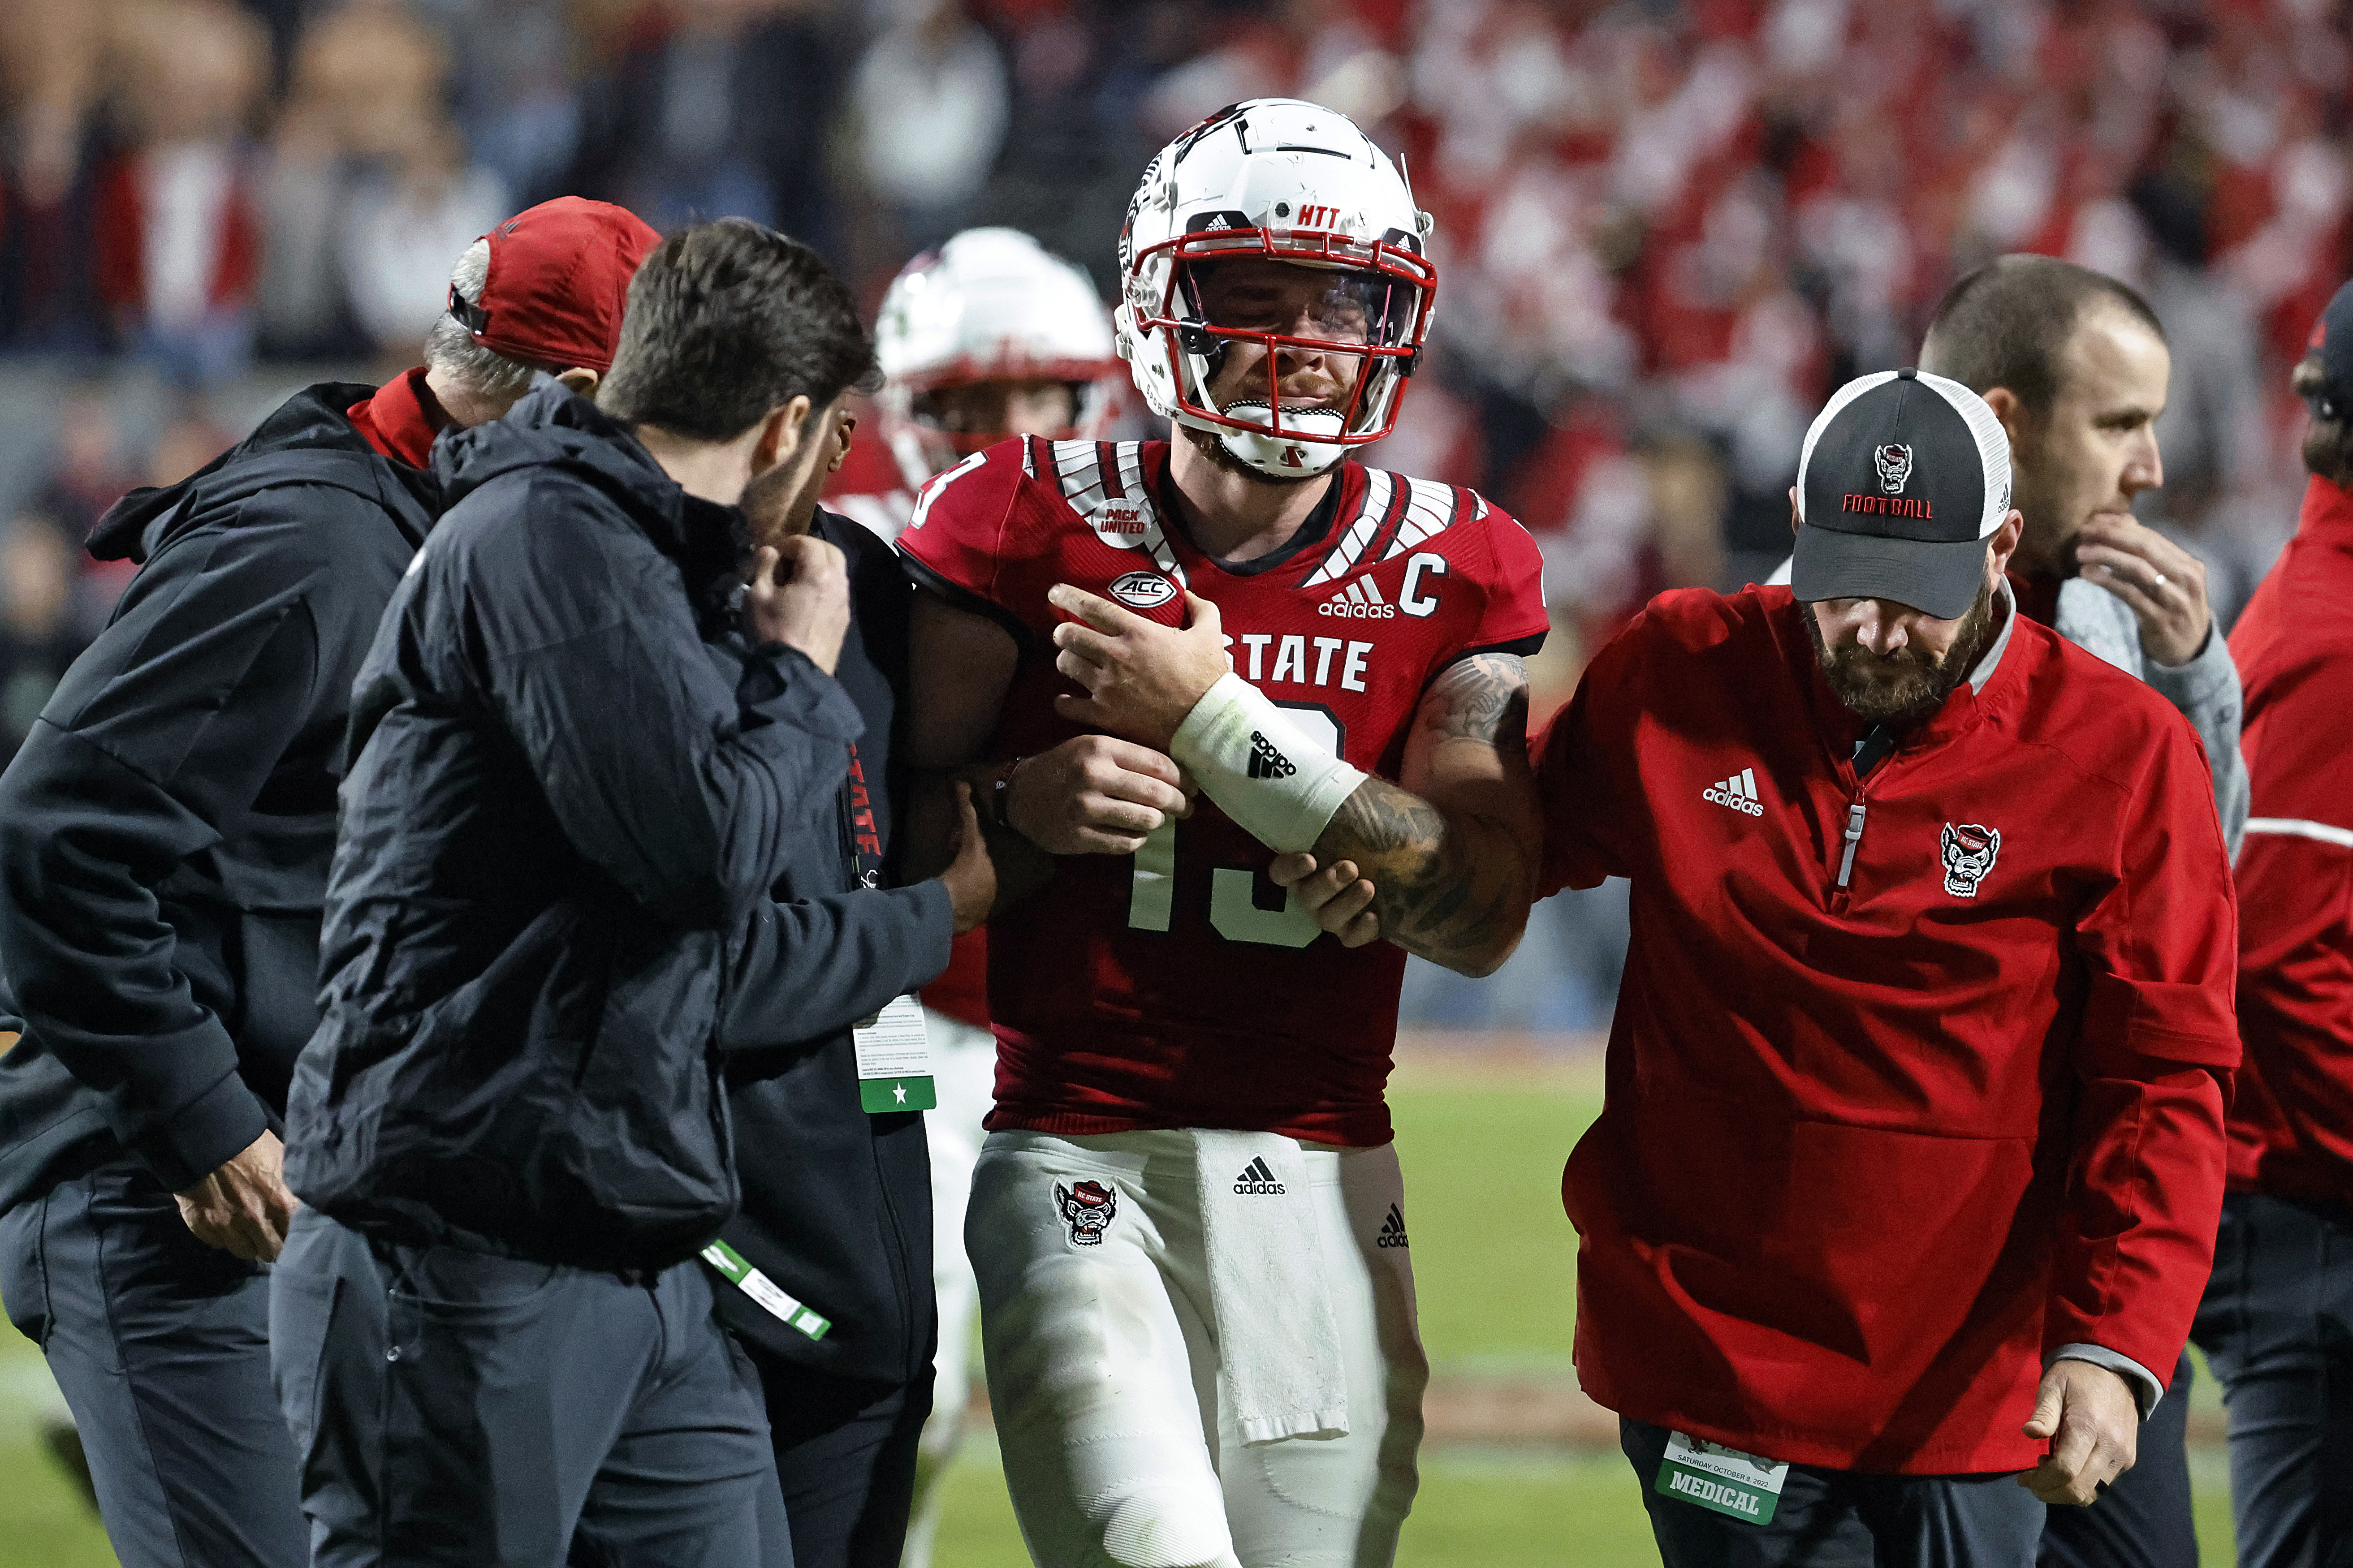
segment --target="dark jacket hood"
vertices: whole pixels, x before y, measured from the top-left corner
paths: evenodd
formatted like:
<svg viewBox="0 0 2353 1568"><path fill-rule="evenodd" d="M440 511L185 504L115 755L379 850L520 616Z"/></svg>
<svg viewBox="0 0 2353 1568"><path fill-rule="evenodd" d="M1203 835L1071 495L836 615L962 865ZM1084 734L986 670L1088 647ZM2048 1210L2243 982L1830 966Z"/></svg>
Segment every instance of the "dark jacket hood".
<svg viewBox="0 0 2353 1568"><path fill-rule="evenodd" d="M502 477L522 470L552 467L607 495L628 514L662 552L678 561L703 616L733 605L741 592L734 575L750 550L747 521L739 509L691 497L668 475L626 426L549 376L501 418L449 436L436 444L434 470L445 507L452 508Z"/></svg>
<svg viewBox="0 0 2353 1568"><path fill-rule="evenodd" d="M87 547L97 560L130 560L142 565L181 533L218 519L221 510L269 488L293 483L342 488L375 503L392 517L417 546L443 504L435 475L382 457L349 421L345 410L373 396L377 389L364 384L321 383L297 392L246 438L176 485L134 489L109 510L90 532Z"/></svg>

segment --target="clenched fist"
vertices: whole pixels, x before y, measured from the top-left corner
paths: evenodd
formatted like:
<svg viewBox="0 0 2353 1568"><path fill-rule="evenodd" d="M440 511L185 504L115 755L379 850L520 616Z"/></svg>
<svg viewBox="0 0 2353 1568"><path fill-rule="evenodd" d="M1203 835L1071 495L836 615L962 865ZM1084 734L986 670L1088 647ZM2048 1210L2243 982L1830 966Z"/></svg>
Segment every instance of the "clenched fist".
<svg viewBox="0 0 2353 1568"><path fill-rule="evenodd" d="M797 649L828 675L834 673L849 620L850 604L845 556L839 548L821 539L807 534L785 538L756 552L744 611L754 644L781 643Z"/></svg>

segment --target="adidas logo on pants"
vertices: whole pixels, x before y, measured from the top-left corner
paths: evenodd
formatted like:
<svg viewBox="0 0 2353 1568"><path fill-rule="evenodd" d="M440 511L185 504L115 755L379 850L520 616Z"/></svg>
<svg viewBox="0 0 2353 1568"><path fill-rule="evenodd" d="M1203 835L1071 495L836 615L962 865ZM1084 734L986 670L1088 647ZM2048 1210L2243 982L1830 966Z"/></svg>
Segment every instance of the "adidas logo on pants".
<svg viewBox="0 0 2353 1568"><path fill-rule="evenodd" d="M1261 1157L1254 1160L1236 1179L1232 1189L1236 1194L1247 1195L1255 1194L1280 1195L1286 1192L1285 1186L1274 1178L1273 1173Z"/></svg>

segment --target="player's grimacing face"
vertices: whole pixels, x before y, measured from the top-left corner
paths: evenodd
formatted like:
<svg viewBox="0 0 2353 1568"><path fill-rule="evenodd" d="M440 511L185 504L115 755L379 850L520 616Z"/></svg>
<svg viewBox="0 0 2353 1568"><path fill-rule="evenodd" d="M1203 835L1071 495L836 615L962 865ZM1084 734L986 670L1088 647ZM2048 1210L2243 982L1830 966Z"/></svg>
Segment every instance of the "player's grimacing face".
<svg viewBox="0 0 2353 1568"><path fill-rule="evenodd" d="M1214 326L1347 344L1372 342L1389 306L1390 285L1377 274L1248 258L1193 265L1187 281L1203 321ZM1286 406L1344 406L1364 369L1365 357L1348 353L1285 347L1274 350L1277 395ZM1229 338L1208 390L1218 408L1265 398L1268 377L1265 344Z"/></svg>

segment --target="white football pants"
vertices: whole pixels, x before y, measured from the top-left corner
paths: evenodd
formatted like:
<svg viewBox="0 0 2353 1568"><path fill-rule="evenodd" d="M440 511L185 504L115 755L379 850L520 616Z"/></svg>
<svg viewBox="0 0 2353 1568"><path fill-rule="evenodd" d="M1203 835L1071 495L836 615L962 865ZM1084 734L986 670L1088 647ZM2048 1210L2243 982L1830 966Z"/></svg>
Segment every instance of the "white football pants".
<svg viewBox="0 0 2353 1568"><path fill-rule="evenodd" d="M1418 1335L1409 1258L1401 1222L1402 1178L1393 1146L1352 1151L1306 1145L1306 1184L1323 1235L1321 1270L1332 1295L1347 1383L1349 1431L1343 1438L1243 1445L1221 1386L1191 1145L1179 1131L1083 1137L1001 1131L988 1136L976 1169L965 1237L978 1282L987 1380L1011 1499L1033 1561L1050 1568L1388 1568L1415 1491L1427 1363ZM1054 1190L1084 1179L1114 1190L1117 1208L1094 1244L1079 1245Z"/></svg>

